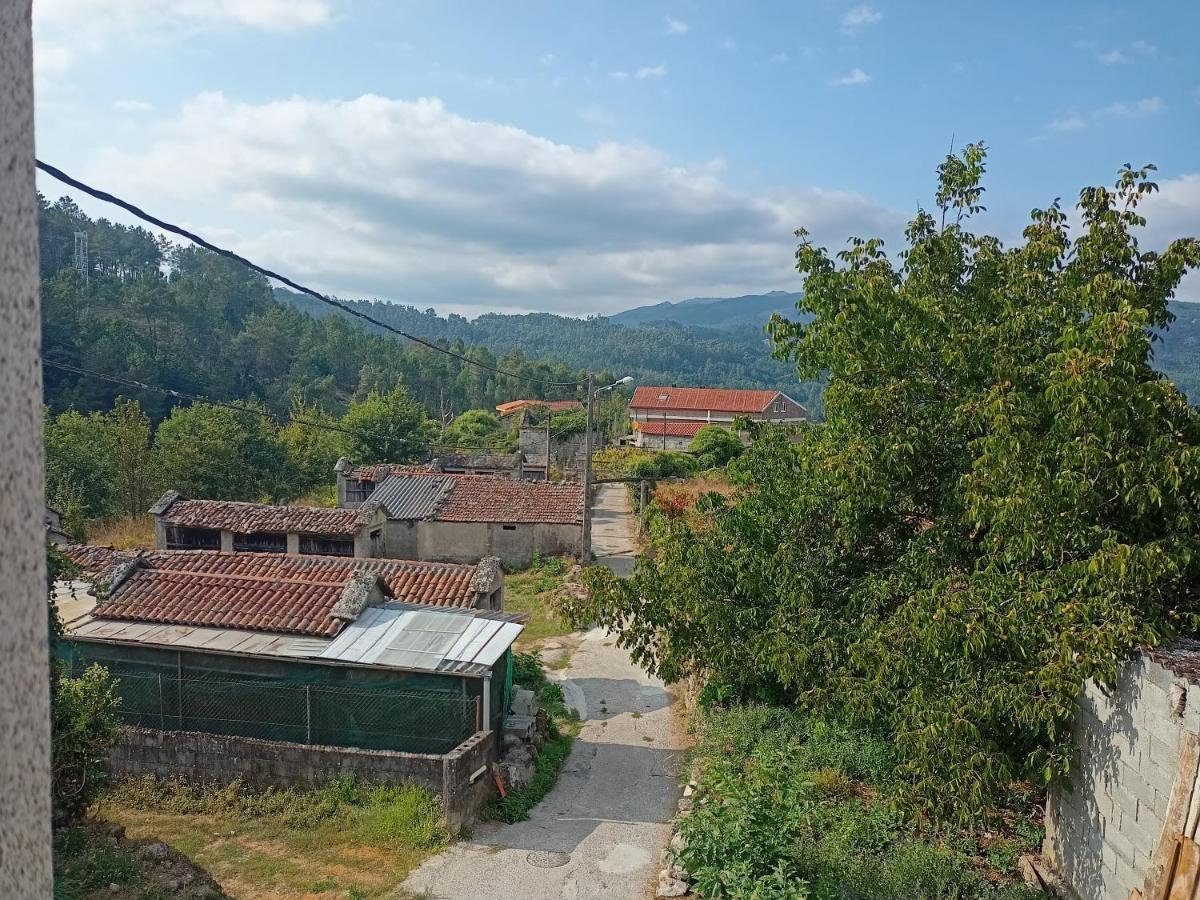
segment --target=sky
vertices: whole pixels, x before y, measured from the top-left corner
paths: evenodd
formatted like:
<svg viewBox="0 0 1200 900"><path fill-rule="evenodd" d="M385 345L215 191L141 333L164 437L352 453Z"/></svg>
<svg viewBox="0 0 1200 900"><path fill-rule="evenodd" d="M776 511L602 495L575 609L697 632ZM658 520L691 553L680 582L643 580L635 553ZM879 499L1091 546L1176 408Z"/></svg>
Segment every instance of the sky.
<svg viewBox="0 0 1200 900"><path fill-rule="evenodd" d="M542 0L34 0L38 157L322 291L461 313L548 311L584 317L667 300L798 289L794 230L803 225L824 246L838 250L850 236L882 237L893 253L914 210L933 206L935 168L950 148L981 139L990 147L984 213L977 226L1016 243L1030 211L1061 197L1071 205L1084 185L1112 183L1121 163L1156 163L1161 190L1146 207L1145 247L1200 232L1200 2L1131 2L904 0L553 2ZM80 202L88 214L126 221L101 204ZM1200 277L1190 276L1180 294L1200 300ZM65 190L43 175L38 186L52 198Z"/></svg>

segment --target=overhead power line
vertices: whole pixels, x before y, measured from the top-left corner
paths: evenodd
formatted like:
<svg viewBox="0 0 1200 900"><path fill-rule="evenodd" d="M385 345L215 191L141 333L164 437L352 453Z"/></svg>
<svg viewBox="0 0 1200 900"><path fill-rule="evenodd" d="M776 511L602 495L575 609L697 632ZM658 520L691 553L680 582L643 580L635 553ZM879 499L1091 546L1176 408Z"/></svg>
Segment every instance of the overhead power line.
<svg viewBox="0 0 1200 900"><path fill-rule="evenodd" d="M422 346L458 359L465 363L496 374L550 387L581 387L583 382L566 382L550 381L522 375L477 361L464 354L441 346L426 339L405 332L276 272L259 265L230 250L218 246L191 231L153 216L131 203L76 179L54 166L36 159L37 167L56 179L99 200L115 205L138 218L163 230L184 238L199 246L236 262L266 277L270 278L328 305Z"/></svg>

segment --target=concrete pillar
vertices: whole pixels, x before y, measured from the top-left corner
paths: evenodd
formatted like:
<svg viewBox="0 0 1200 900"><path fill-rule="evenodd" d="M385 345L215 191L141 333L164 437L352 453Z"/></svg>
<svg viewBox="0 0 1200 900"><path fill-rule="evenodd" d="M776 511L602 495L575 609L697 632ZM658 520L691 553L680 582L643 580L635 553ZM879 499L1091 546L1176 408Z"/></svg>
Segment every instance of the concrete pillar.
<svg viewBox="0 0 1200 900"><path fill-rule="evenodd" d="M220 550L223 552L230 553L234 551L233 542L233 532L228 530L222 530L220 533Z"/></svg>
<svg viewBox="0 0 1200 900"><path fill-rule="evenodd" d="M286 535L286 553L291 554L300 554L300 533L292 532Z"/></svg>
<svg viewBox="0 0 1200 900"><path fill-rule="evenodd" d="M31 0L0 0L0 386L0 460L0 534L5 538L0 554L0 609L5 613L0 635L0 735L4 735L0 759L0 897L51 898L52 890L47 588L45 567L44 488L41 412L42 398L37 226L34 159Z"/></svg>

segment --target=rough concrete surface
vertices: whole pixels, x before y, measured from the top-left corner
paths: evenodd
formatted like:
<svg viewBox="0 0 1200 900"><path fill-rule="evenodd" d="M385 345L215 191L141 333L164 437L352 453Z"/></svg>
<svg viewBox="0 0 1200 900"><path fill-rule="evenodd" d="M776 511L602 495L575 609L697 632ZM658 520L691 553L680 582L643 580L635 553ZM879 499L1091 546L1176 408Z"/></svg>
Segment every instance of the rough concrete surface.
<svg viewBox="0 0 1200 900"><path fill-rule="evenodd" d="M486 900L570 898L642 898L650 895L660 866L658 856L672 834L668 823L678 802L683 743L672 706L673 698L660 682L639 670L606 632L597 628L584 634L569 666L562 673L565 695L586 721L554 789L531 813L530 820L513 825L483 824L470 837L422 865L406 882L405 889L433 898ZM600 502L613 514L609 527L595 531L596 556L628 566L632 552L623 492L615 497L602 486ZM537 867L529 858L539 850L570 855L565 864L551 868Z"/></svg>
<svg viewBox="0 0 1200 900"><path fill-rule="evenodd" d="M5 613L0 638L0 881L0 897L24 898L51 897L51 867L50 732L45 563L46 533L44 523L37 217L34 172L34 132L31 16L30 0L0 0L0 386L0 457L5 462L0 477L0 608Z"/></svg>
<svg viewBox="0 0 1200 900"><path fill-rule="evenodd" d="M612 569L618 576L626 577L632 569L636 551L635 525L629 510L628 492L625 485L620 483L598 485L593 505L592 518L592 548L596 563Z"/></svg>

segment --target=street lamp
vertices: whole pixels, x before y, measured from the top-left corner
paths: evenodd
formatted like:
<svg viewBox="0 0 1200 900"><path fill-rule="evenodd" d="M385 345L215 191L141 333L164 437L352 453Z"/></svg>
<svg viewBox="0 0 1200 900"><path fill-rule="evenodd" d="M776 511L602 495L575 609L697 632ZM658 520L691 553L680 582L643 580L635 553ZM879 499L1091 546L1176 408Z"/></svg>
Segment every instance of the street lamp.
<svg viewBox="0 0 1200 900"><path fill-rule="evenodd" d="M584 442L583 505L583 520L581 538L581 564L587 564L591 559L591 509L592 463L593 401L602 393L632 382L632 376L625 376L606 386L598 388L594 388L594 376L588 374L587 379L586 412L586 422Z"/></svg>

